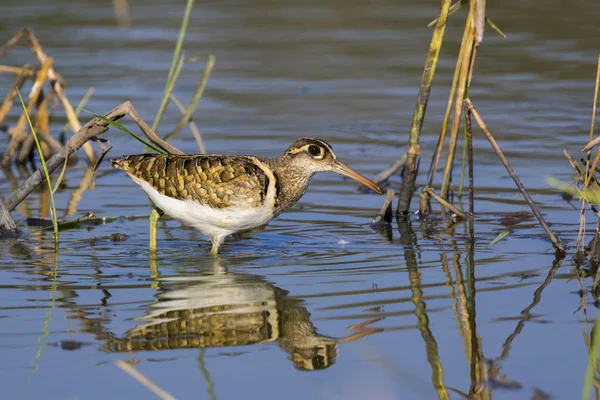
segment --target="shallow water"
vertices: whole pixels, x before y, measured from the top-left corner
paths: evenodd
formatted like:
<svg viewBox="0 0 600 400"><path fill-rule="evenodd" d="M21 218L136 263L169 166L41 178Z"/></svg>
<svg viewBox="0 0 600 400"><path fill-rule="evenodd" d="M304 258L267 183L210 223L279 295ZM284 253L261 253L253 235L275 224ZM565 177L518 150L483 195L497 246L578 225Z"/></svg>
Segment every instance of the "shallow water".
<svg viewBox="0 0 600 400"><path fill-rule="evenodd" d="M560 263L555 262L553 248L529 213L515 224L506 218L529 210L480 132L475 131L476 239L473 270L469 269L467 227L438 217L377 231L368 227L383 198L357 191L356 185L333 174L316 175L303 199L257 235L227 241L218 260L209 258L210 244L194 231L168 219L159 223L159 260L149 262L147 219L140 218L62 232L58 259L54 259L52 235L27 227L21 239L1 243L3 254L0 269L0 365L4 398L56 399L147 398L151 394L114 364L123 359L176 398L317 398L332 399L461 398L478 379L486 396L502 399L528 399L539 390L557 399L580 397L588 355L582 332L589 336L596 310L590 295L584 315L572 255L578 228L578 203L569 204L544 183L548 175L567 181L570 171L562 149L578 158L588 136L598 44L597 23L600 3L589 0L572 2L508 0L489 5L488 15L509 37L502 39L489 29L478 54L470 97L570 255ZM403 153L431 31L426 25L438 12L439 1L408 2L362 1L246 2L198 1L184 49L187 55L213 53L218 60L195 117L209 152L276 156L298 136L322 137L332 145L340 159L371 178ZM0 3L0 41L30 25L68 83L68 97L76 104L90 85L96 89L87 109L102 113L129 99L146 121L151 121L159 105L184 6L149 0L131 4L132 26L118 27L110 1L73 2L32 0L24 4ZM88 178L83 164L71 168L56 199L60 217L75 218L89 211L101 216L131 216L149 213L148 200L132 182L103 163L94 193L80 189ZM451 17L421 140L422 166L428 166L441 124L465 14L460 11ZM48 216L47 193L40 189L12 214L23 228L27 217ZM188 65L174 94L188 101L200 76L201 65ZM112 157L142 151L138 143L113 130L104 135L113 144ZM0 190L5 197L26 176L15 168L0 179ZM12 66L33 61L27 47L21 45L1 61ZM171 142L188 153L198 151L191 133L186 129ZM179 113L173 106L165 116L162 133L176 124ZM513 233L491 248L486 245L509 225ZM14 78L1 75L0 86L4 94ZM113 242L108 237L116 232L128 235L125 241ZM58 130L66 121L57 116L53 126ZM477 280L473 289L467 282L473 272ZM8 122L14 123L19 116L15 108Z"/></svg>

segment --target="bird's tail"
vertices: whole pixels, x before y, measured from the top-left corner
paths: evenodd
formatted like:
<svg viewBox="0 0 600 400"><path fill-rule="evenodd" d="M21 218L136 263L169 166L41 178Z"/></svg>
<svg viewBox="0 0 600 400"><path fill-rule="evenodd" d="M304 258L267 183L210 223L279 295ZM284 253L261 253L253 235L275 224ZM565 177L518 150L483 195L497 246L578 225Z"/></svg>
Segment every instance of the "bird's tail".
<svg viewBox="0 0 600 400"><path fill-rule="evenodd" d="M126 171L128 171L130 166L130 161L128 156L123 157L125 158L116 159L112 159L111 162L111 166L116 169Z"/></svg>

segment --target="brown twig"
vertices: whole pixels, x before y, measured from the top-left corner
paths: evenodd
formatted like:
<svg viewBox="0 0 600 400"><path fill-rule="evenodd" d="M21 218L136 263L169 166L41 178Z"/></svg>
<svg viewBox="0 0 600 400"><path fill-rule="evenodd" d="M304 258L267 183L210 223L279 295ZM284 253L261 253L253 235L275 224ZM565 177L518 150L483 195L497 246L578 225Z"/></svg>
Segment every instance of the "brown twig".
<svg viewBox="0 0 600 400"><path fill-rule="evenodd" d="M6 65L0 65L0 73L7 73L11 74L18 75L26 74L27 77L30 77L34 75L34 70L30 68L26 71L25 72L24 67L18 67ZM27 65L25 66L29 67L31 66Z"/></svg>
<svg viewBox="0 0 600 400"><path fill-rule="evenodd" d="M490 18L486 17L485 20L492 29L499 35L504 39L506 39L506 35Z"/></svg>
<svg viewBox="0 0 600 400"><path fill-rule="evenodd" d="M161 147L169 153L174 154L185 154L181 150L171 145L159 137L143 120L139 115L130 102L126 102L127 109L127 113L137 124L149 140Z"/></svg>
<svg viewBox="0 0 600 400"><path fill-rule="evenodd" d="M462 5L468 3L469 0L458 0L458 1L451 5L448 12L448 16L449 16L459 9ZM429 23L428 23L427 27L431 27L437 23L438 19L439 18L435 18Z"/></svg>
<svg viewBox="0 0 600 400"><path fill-rule="evenodd" d="M7 41L0 49L0 59L13 47L20 41L22 37L26 36L30 30L29 28L24 28Z"/></svg>
<svg viewBox="0 0 600 400"><path fill-rule="evenodd" d="M382 183L388 179L401 168L406 164L407 155L403 153L403 155L381 172L374 178L374 182L378 184Z"/></svg>
<svg viewBox="0 0 600 400"><path fill-rule="evenodd" d="M4 199L0 195L0 238L14 237L18 235L17 227L15 223L12 219L9 211L5 206L3 202Z"/></svg>
<svg viewBox="0 0 600 400"><path fill-rule="evenodd" d="M566 254L560 243L559 239L554 235L545 221L538 208L531 198L523 185L497 144L492 135L469 99L465 99L464 104L466 110L468 110L481 128L492 147L516 185L537 218L545 232L555 248L556 253L564 256Z"/></svg>
<svg viewBox="0 0 600 400"><path fill-rule="evenodd" d="M392 206L391 204L395 196L395 192L391 189L387 189L384 201L382 206L379 212L373 220L371 226L375 227L381 225L385 223L391 223L392 219Z"/></svg>
<svg viewBox="0 0 600 400"><path fill-rule="evenodd" d="M107 153L111 150L113 146L109 146L103 150L100 156L93 167L93 174L89 182L89 186L88 190L92 193L95 189L95 183L98 169Z"/></svg>
<svg viewBox="0 0 600 400"><path fill-rule="evenodd" d="M62 150L47 161L47 167L50 174L64 163L64 159L81 147L85 143L108 130L109 124L98 118L94 118L86 124L74 135L67 141L67 145ZM116 121L128 115L137 123L149 140L173 154L183 154L183 152L175 147L165 142L157 136L139 116L133 105L129 102L125 102L115 108L105 115L105 118ZM45 180L44 172L40 168L31 175L24 184L12 193L5 203L7 209L11 211L30 193L41 183Z"/></svg>
<svg viewBox="0 0 600 400"><path fill-rule="evenodd" d="M455 214L459 218L465 220L467 219L465 215L463 213L450 203L448 202L437 194L435 192L433 188L433 187L428 186L423 189L423 192L425 192L435 199L443 206L447 208Z"/></svg>
<svg viewBox="0 0 600 400"><path fill-rule="evenodd" d="M426 187L422 189L422 190L419 197L420 197L419 210L418 214L421 218L427 215L427 211L428 207L430 204L430 200L431 196L429 192L424 189L428 188Z"/></svg>

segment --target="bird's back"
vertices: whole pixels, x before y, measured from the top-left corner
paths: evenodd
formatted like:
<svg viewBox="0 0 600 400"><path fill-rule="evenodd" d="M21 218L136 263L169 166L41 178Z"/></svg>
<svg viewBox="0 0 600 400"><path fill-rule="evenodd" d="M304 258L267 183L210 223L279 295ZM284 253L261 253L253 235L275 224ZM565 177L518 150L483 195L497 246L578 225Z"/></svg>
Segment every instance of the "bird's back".
<svg viewBox="0 0 600 400"><path fill-rule="evenodd" d="M215 208L225 208L234 206L259 207L264 203L269 186L269 177L263 168L265 164L255 157L247 156L201 155L142 154L140 155L127 155L122 158L111 161L111 166L125 172L130 176L146 182L160 194L179 200L189 200Z"/></svg>

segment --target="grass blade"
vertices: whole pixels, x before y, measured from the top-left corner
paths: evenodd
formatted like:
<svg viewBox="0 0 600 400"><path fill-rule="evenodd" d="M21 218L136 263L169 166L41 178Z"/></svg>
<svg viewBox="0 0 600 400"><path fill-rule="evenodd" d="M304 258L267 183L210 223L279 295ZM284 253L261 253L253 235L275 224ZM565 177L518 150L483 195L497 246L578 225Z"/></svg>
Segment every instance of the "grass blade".
<svg viewBox="0 0 600 400"><path fill-rule="evenodd" d="M58 231L57 214L55 205L54 194L51 181L50 176L43 153L42 149L35 130L30 118L27 108L24 102L19 89L17 88L17 92L23 108L35 142L40 158L46 179L51 200L51 207L52 219L54 230L55 248L55 252L58 252L59 235Z"/></svg>
<svg viewBox="0 0 600 400"><path fill-rule="evenodd" d="M176 69L181 56L183 44L185 37L192 10L195 0L188 0L187 3L178 39L176 45L164 92L159 109L152 127L152 131L156 132L167 106L169 99L169 88L173 86L173 81Z"/></svg>
<svg viewBox="0 0 600 400"><path fill-rule="evenodd" d="M89 111L85 110L87 112L91 114L112 126L128 134L134 138L142 143L149 148L161 154L166 154L167 152L163 149L144 139L139 136L131 131L121 124Z"/></svg>
<svg viewBox="0 0 600 400"><path fill-rule="evenodd" d="M495 244L510 234L510 232L509 230L505 230L498 234L497 237L490 242L487 247L488 248Z"/></svg>

